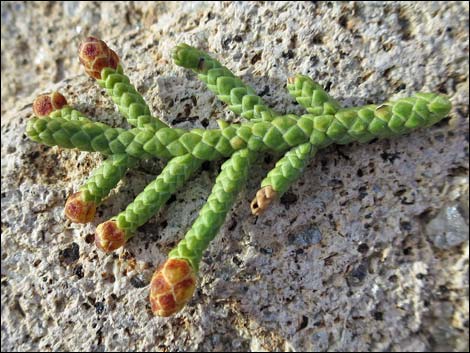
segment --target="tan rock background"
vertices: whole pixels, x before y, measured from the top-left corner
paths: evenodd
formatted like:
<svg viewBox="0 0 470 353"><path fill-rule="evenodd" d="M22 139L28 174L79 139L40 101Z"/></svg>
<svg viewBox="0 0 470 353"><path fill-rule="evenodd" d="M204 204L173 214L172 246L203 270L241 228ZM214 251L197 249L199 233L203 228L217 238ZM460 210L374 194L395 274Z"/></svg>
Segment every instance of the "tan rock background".
<svg viewBox="0 0 470 353"><path fill-rule="evenodd" d="M409 351L468 350L468 248L468 91L469 7L467 2L362 3L306 2L172 2L5 2L1 4L1 97L1 225L1 349L6 350L55 350L106 351L129 350L279 351L402 350ZM248 206L264 174L273 166L275 159L268 158L253 170L253 176L203 260L198 289L188 308L170 319L152 317L148 301L148 284L153 271L189 227L207 196L221 163L210 164L119 252L108 256L96 250L92 242L95 226L123 209L163 167L160 162L148 162L131 171L102 206L92 225L73 225L62 216L65 197L78 188L102 159L99 155L43 146L30 141L23 133L35 95L58 88L80 110L100 121L122 126L126 125L102 90L83 74L75 54L80 39L91 33L102 38L121 56L125 69L156 115L178 128L215 127L217 118L234 119L194 75L171 64L170 49L181 41L208 50L255 88L276 110L301 113L285 91L286 78L296 73L307 74L322 84L345 106L366 104L425 90L447 94L454 104L450 117L432 128L392 141L378 141L366 145L334 146L322 151L279 203L258 219L251 217Z"/></svg>

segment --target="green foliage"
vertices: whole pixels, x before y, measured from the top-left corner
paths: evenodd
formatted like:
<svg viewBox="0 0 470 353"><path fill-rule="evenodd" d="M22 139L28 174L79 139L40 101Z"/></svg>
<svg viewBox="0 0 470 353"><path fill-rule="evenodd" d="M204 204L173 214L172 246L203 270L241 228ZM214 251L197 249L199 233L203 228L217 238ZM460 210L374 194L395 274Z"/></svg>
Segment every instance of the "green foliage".
<svg viewBox="0 0 470 353"><path fill-rule="evenodd" d="M260 186L269 187L281 196L298 177L310 159L319 149L334 143L367 142L377 137L386 138L407 133L414 129L429 126L439 121L449 113L451 105L447 98L431 93L419 93L414 96L382 104L344 109L317 84L307 77L299 75L288 82L287 88L296 101L307 109L308 114L298 116L290 114L281 116L273 112L253 90L217 61L207 54L182 43L175 50L173 56L176 64L193 70L212 92L234 112L249 121L238 124L219 122L220 128L211 130L172 128L151 115L149 107L124 74L121 65L114 69L107 67L102 70L98 82L107 92L130 124L136 126L131 129L114 128L102 123L94 122L67 106L44 117L30 119L27 128L27 135L36 142L100 153L108 156L82 188L84 200L99 203L121 179L128 168L133 167L138 159L161 158L170 161L159 176L145 188L125 210L115 217L118 227L130 238L136 229L150 219L165 203L199 168L203 162L227 158L205 205L186 236L171 253L170 257L187 259L196 270L203 253L220 228L237 195L247 178L250 165L256 154L266 152L287 152L267 175Z"/></svg>

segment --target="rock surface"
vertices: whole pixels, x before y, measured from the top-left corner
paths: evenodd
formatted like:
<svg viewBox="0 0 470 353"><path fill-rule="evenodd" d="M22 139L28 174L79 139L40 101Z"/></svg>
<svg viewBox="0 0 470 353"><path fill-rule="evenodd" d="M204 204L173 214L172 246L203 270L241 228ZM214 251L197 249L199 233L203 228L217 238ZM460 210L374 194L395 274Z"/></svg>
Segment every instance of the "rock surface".
<svg viewBox="0 0 470 353"><path fill-rule="evenodd" d="M73 2L2 2L1 199L2 220L1 253L1 351L46 350L115 351L119 350L328 351L376 350L409 351L468 350L469 319L468 296L468 152L468 72L469 6L467 2L363 3L295 2L260 3L187 2L183 3ZM234 119L194 75L172 64L169 51L183 41L212 53L253 87L278 111L301 112L287 94L285 79L295 73L307 74L322 84L345 106L380 102L392 96L406 96L420 90L449 94L454 107L448 120L411 136L364 145L334 146L320 152L290 191L261 218L250 217L249 204L264 174L275 164L269 157L258 167L203 261L198 289L186 310L169 319L152 317L148 300L148 284L153 271L193 221L208 194L220 163L210 164L138 233L125 249L109 256L96 250L92 242L95 226L123 209L162 168L159 162L149 162L130 172L101 207L93 225L76 225L64 220L63 207L67 195L76 190L103 158L95 154L42 146L30 141L23 133L35 95L58 88L75 107L98 120L117 126L125 124L102 90L82 73L75 52L81 38L92 33L102 38L121 56L125 69L156 115L178 128L215 127L217 118ZM443 230L439 220L451 228Z"/></svg>

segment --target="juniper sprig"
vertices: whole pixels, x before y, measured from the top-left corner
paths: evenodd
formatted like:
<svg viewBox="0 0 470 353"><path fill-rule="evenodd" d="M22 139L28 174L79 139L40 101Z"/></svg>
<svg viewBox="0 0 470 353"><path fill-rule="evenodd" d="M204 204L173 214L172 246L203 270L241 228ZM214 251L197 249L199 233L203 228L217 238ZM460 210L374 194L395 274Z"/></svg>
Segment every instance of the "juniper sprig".
<svg viewBox="0 0 470 353"><path fill-rule="evenodd" d="M107 157L78 191L70 196L66 203L65 212L68 218L75 222L86 223L93 219L97 208L128 170L141 159L160 158L168 162L161 174L144 189L121 213L99 225L96 230L95 241L99 248L107 252L120 248L134 235L137 229L155 215L173 193L178 191L197 171L204 161L226 159L206 203L186 235L170 253L166 262L155 272L150 284L150 302L154 315L167 316L180 311L193 295L203 253L217 234L241 189L247 180L250 168L257 155L264 153L284 154L264 179L251 205L252 214L259 215L281 196L300 175L309 162L320 149L334 143L367 142L375 138L388 138L407 133L417 128L427 127L439 121L449 113L452 105L446 97L431 93L418 93L411 97L374 105L350 108L343 108L316 83L306 76L298 75L288 80L287 88L292 97L309 112L300 116L290 114L281 115L265 104L255 91L209 55L186 44L180 44L174 49L173 58L177 65L193 70L212 92L234 112L247 120L239 124L230 124L219 120L219 128L210 130L173 128L152 115L148 106L124 73L118 55L99 39L89 36L79 47L79 57L87 73L103 87L132 127L125 129L92 121L68 105L64 97L56 92L38 97L33 105L34 116L27 124L27 134L34 141L48 145L102 153Z"/></svg>

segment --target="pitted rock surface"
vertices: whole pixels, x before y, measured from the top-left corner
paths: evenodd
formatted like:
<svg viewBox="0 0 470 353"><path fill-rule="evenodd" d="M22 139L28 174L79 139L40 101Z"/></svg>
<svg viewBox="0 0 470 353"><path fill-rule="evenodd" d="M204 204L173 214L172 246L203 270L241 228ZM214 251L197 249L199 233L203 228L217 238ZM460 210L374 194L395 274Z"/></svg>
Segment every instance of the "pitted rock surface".
<svg viewBox="0 0 470 353"><path fill-rule="evenodd" d="M157 351L237 351L468 350L468 246L468 109L469 101L468 74L469 4L462 2L368 3L292 2L2 2L1 198L2 220L1 252L2 350ZM24 133L33 100L38 94L59 89L76 108L97 120L116 126L125 124L104 91L85 75L76 56L78 42L86 35L100 36L119 54L127 74L148 102L152 112L173 126L184 128L216 128L216 119L237 120L193 75L171 63L171 49L181 41L207 51L253 87L277 111L302 112L285 90L286 79L296 73L308 75L325 87L344 106L375 103L424 91L448 94L454 106L448 119L433 127L397 139L331 147L319 152L301 177L281 200L258 218L250 216L249 204L263 177L276 161L268 158L253 170L248 184L204 258L195 295L184 311L171 318L152 317L148 297L151 274L189 227L204 203L221 162L208 164L159 214L152 218L122 250L107 255L94 248L93 235L96 225L121 211L159 172L163 164L148 161L129 173L99 209L94 223L83 225L67 222L62 211L67 196L76 190L103 158L96 154L39 145L29 140Z"/></svg>

